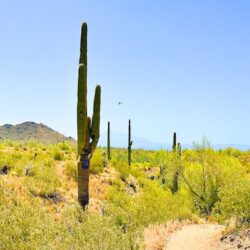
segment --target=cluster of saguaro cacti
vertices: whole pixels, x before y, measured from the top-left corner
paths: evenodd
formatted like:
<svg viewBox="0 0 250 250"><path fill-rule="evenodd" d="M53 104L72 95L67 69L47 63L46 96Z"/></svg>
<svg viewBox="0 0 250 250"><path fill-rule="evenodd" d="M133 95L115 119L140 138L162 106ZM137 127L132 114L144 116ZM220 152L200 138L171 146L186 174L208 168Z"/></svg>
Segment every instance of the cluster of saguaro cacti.
<svg viewBox="0 0 250 250"><path fill-rule="evenodd" d="M100 117L101 93L101 89L99 85L95 89L94 105L92 119L87 115L87 24L83 22L81 32L80 57L79 61L78 82L78 89L77 112L77 127L78 149L79 160L78 163L78 200L80 204L83 208L89 203L89 184L90 162L91 157L97 145L99 137Z"/></svg>
<svg viewBox="0 0 250 250"><path fill-rule="evenodd" d="M128 163L130 167L131 163L131 152L133 141L131 141L131 122L129 118L128 131Z"/></svg>
<svg viewBox="0 0 250 250"><path fill-rule="evenodd" d="M110 122L108 122L108 126L107 137L107 148L108 160L111 160L111 156L110 141Z"/></svg>

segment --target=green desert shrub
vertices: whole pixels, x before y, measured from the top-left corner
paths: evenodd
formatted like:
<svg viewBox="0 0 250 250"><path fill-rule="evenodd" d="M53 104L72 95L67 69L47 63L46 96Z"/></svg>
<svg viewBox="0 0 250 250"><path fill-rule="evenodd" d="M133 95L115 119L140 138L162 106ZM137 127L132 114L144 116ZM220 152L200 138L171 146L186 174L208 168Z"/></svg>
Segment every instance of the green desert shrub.
<svg viewBox="0 0 250 250"><path fill-rule="evenodd" d="M125 234L119 225L115 224L115 220L110 216L106 216L92 215L82 211L78 206L73 206L65 208L59 221L55 221L52 215L46 212L40 207L39 203L34 203L21 202L18 207L13 204L7 207L0 204L0 231L2 232L1 237L1 249L18 249L22 250L31 249L78 249L89 250L102 249L106 250L113 249L138 249L138 244L134 241L133 242L129 232Z"/></svg>
<svg viewBox="0 0 250 250"><path fill-rule="evenodd" d="M53 153L53 156L54 160L61 161L64 159L64 154L61 150L57 149L55 149Z"/></svg>
<svg viewBox="0 0 250 250"><path fill-rule="evenodd" d="M229 221L231 218L235 218L238 222L242 223L246 223L250 225L250 180L246 179L242 180L243 179L239 179L235 178L237 179L232 180L232 182L228 183L227 186L221 187L221 188L218 195L220 200L214 210L214 213L218 216L221 221L225 220Z"/></svg>
<svg viewBox="0 0 250 250"><path fill-rule="evenodd" d="M61 166L66 175L73 180L77 179L77 164L75 148L63 143L55 145L41 145L37 143L0 142L0 166L9 165L12 171L6 176L0 176L0 232L5 232L0 235L0 249L124 249L139 249L143 235L144 230L149 224L164 223L170 220L180 220L196 216L212 214L220 223L224 223L233 218L242 223L249 221L250 188L249 179L249 166L250 152L245 152L230 150L214 151L205 140L194 149L188 149L183 152L181 161L176 159L173 153L162 150L158 151L133 150L132 165L128 167L126 149L112 149L112 159L109 163L115 170L117 174L111 176L115 179L105 181L105 186L107 193L106 199L101 201L102 215L95 215L82 211L74 197L64 196L65 202L57 204L43 201L40 197L45 198L60 191L67 192L70 185L62 185L59 176ZM91 162L91 173L102 173L104 165L103 149L98 148L94 153ZM179 186L178 192L172 195L172 180L178 166L180 167ZM166 185L161 184L163 176L166 180ZM160 166L164 166L164 171L160 174ZM55 157L56 151L63 156ZM193 192L194 190L203 200L196 196ZM24 174L27 167L29 167L28 174ZM67 179L62 180L67 184ZM55 213L60 217L55 218ZM106 183L110 184L106 188Z"/></svg>
<svg viewBox="0 0 250 250"><path fill-rule="evenodd" d="M141 179L140 187L138 193L131 196L126 190L117 189L115 186L110 189L108 197L109 203L106 208L105 212L114 215L117 223L126 228L132 228L132 229L145 227L152 223L163 223L170 219L181 219L188 218L191 214L190 205L190 201L186 200L188 198L181 194L175 196L169 191L164 190L158 182L153 182L149 180L145 179Z"/></svg>
<svg viewBox="0 0 250 250"><path fill-rule="evenodd" d="M112 215L106 216L92 215L84 212L77 206L65 209L63 216L63 221L64 225L68 227L69 230L67 242L68 247L72 249L108 249L137 249L138 247L136 241L132 241L131 233L129 232L125 234L122 227L116 223ZM66 243L62 243L63 245Z"/></svg>
<svg viewBox="0 0 250 250"><path fill-rule="evenodd" d="M65 141L63 142L57 144L57 145L60 150L67 151L71 151L71 149L70 145L66 142Z"/></svg>
<svg viewBox="0 0 250 250"><path fill-rule="evenodd" d="M99 149L97 149L94 153L91 159L90 165L90 169L91 173L96 174L102 173L104 169L105 161L105 159L103 155L103 151Z"/></svg>
<svg viewBox="0 0 250 250"><path fill-rule="evenodd" d="M51 161L49 161L42 163L38 164L34 164L32 167L32 176L27 177L25 180L26 185L32 194L43 197L45 197L51 194L56 192L59 187L61 186L61 182L58 175L57 170L55 166Z"/></svg>
<svg viewBox="0 0 250 250"><path fill-rule="evenodd" d="M69 160L65 162L64 167L64 172L68 177L73 179L73 180L77 181L77 161Z"/></svg>

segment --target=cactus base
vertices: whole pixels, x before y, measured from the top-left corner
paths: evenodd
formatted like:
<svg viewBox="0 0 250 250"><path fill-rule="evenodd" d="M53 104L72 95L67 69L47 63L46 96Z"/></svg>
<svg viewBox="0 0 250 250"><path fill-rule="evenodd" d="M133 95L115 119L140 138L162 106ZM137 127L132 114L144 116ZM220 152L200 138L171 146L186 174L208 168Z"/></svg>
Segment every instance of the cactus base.
<svg viewBox="0 0 250 250"><path fill-rule="evenodd" d="M79 162L78 163L78 201L82 207L86 207L89 203L89 181L90 165L90 161L88 157L86 155L85 157L81 157Z"/></svg>

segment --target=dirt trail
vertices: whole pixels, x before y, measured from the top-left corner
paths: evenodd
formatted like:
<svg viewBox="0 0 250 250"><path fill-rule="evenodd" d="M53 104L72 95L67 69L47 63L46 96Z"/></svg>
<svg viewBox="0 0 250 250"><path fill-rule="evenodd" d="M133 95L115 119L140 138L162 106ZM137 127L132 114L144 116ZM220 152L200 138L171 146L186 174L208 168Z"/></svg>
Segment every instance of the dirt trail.
<svg viewBox="0 0 250 250"><path fill-rule="evenodd" d="M220 242L219 240L221 236L222 231L224 227L219 225L209 224L203 224L199 225L193 224L192 225L188 225L183 227L180 231L178 231L170 235L168 241L167 239L167 244L164 249L167 250L220 250L222 249L219 244Z"/></svg>

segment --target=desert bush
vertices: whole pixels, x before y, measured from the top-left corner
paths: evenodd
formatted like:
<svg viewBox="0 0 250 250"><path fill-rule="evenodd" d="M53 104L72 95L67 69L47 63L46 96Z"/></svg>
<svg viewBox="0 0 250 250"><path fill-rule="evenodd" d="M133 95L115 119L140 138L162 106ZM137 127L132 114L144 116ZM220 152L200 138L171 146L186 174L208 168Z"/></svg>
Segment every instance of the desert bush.
<svg viewBox="0 0 250 250"><path fill-rule="evenodd" d="M136 242L132 240L129 233L125 234L122 230L122 228L115 224L115 222L111 216L108 217L88 214L88 213L81 210L78 205L65 208L62 213L60 221L55 221L52 214L47 213L41 208L39 203L35 203L21 202L18 207L13 204L8 206L0 205L0 231L4 233L1 234L1 249L75 249L93 249L137 249Z"/></svg>
<svg viewBox="0 0 250 250"><path fill-rule="evenodd" d="M95 151L91 159L90 168L91 173L95 174L99 174L99 173L103 172L104 167L105 163L105 159L103 155L103 151L99 149Z"/></svg>
<svg viewBox="0 0 250 250"><path fill-rule="evenodd" d="M216 214L220 221L228 221L232 218L236 219L236 221L243 224L246 223L250 225L250 181L247 179L241 180L243 179L236 178L229 183L225 186L220 188L218 196L220 200L214 210L214 214Z"/></svg>
<svg viewBox="0 0 250 250"><path fill-rule="evenodd" d="M214 151L206 141L193 148L184 151L181 160L177 160L174 154L163 150L159 151L133 150L133 163L128 167L126 149L112 149L112 159L109 163L111 168L115 169L114 179L108 181L106 200L102 200L102 215L96 215L85 212L77 205L74 195L67 197L66 192L70 191L72 195L72 182L65 179L62 186L57 167L63 167L64 174L73 180L77 180L76 153L74 147L63 143L55 145L44 145L36 143L0 142L0 166L9 165L11 169L8 175L0 176L0 231L5 232L0 235L0 248L7 249L138 249L142 240L144 228L151 224L164 223L170 220L179 220L212 213L212 216L222 223L229 221L232 217L241 222L249 221L250 188L249 179L249 166L250 152L228 150ZM91 171L95 174L102 173L105 160L102 153L104 149L97 148L91 161ZM66 201L59 204L47 202L39 197L48 197L59 192L64 195ZM179 166L180 171L178 182L178 192L172 194L172 182L174 174ZM26 167L30 167L28 174L24 174ZM136 187L132 193L130 189L134 184ZM64 156L55 157L56 152ZM161 178L165 178L166 182L162 184ZM164 172L159 170L164 165ZM193 193L194 190L198 196ZM56 162L59 158L60 162Z"/></svg>
<svg viewBox="0 0 250 250"><path fill-rule="evenodd" d="M152 223L162 223L166 221L171 218L174 219L182 219L190 217L191 212L188 206L191 204L184 199L186 199L181 193L175 196L169 191L164 190L161 185L157 182L142 178L140 181L140 190L138 194L132 196L123 189L119 188L113 187L109 190L108 198L110 203L107 206L105 212L109 214L113 214L116 219L116 223L128 229L134 230L136 228L140 228L145 227Z"/></svg>
<svg viewBox="0 0 250 250"><path fill-rule="evenodd" d="M56 167L55 167L51 161L47 161L42 164L34 164L32 167L32 176L26 178L25 181L27 187L30 191L33 194L38 196L45 197L57 191L57 189L61 186L61 182L58 176Z"/></svg>
<svg viewBox="0 0 250 250"><path fill-rule="evenodd" d="M64 172L68 177L74 179L72 180L77 181L77 161L69 160L70 161L66 161L64 165Z"/></svg>
<svg viewBox="0 0 250 250"><path fill-rule="evenodd" d="M55 159L53 160L62 161L64 157L64 153L58 149L55 149L53 153L53 157Z"/></svg>

